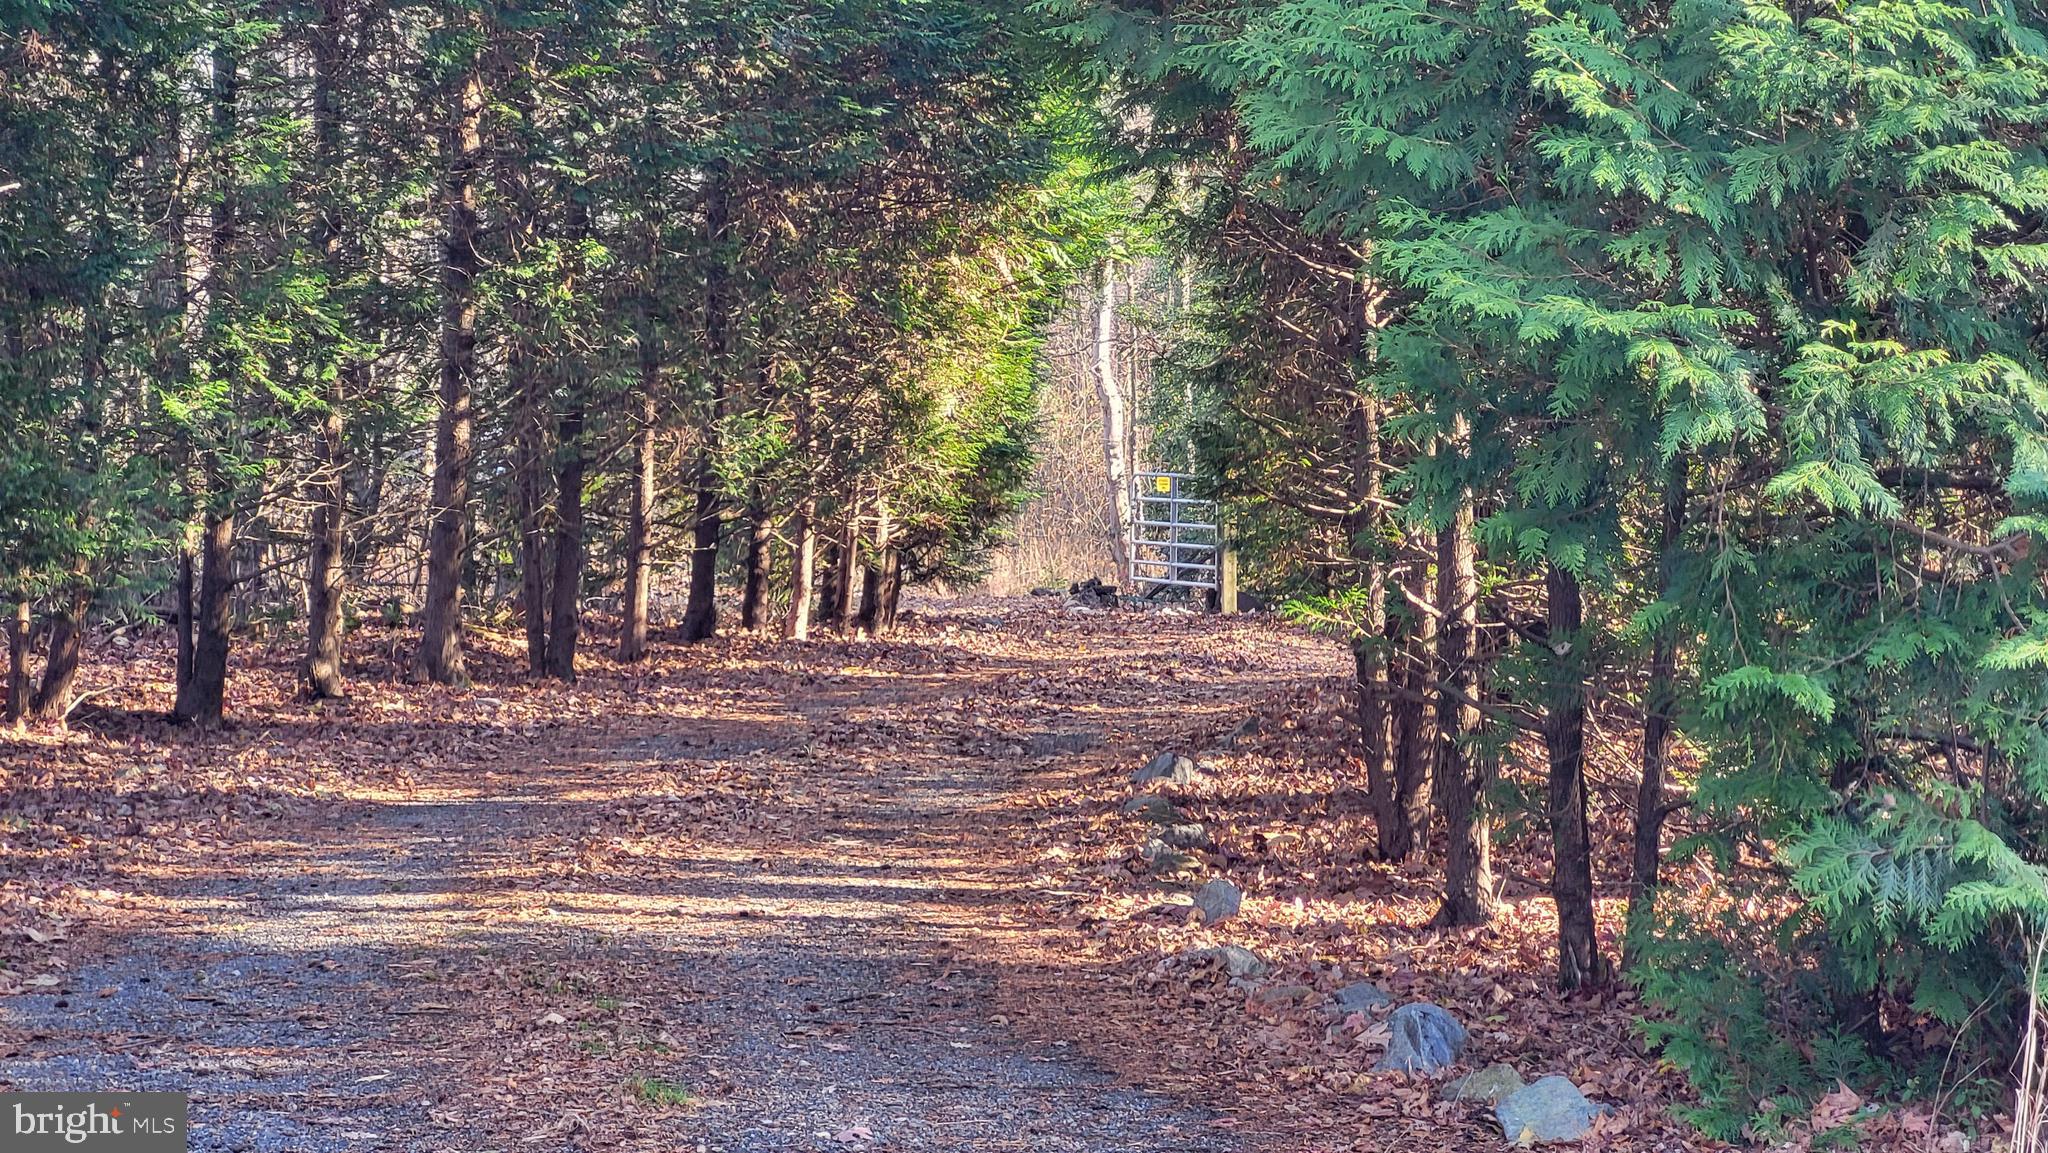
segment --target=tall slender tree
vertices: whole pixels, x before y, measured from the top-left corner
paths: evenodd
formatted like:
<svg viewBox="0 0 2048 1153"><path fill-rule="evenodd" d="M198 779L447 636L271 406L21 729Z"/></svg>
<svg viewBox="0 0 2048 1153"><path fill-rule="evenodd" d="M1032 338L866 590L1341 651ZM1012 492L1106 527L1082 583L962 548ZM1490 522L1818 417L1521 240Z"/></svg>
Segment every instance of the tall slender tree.
<svg viewBox="0 0 2048 1153"><path fill-rule="evenodd" d="M426 590L421 635L411 674L417 679L459 685L469 681L462 639L463 568L469 548L468 517L475 428L474 381L477 369L476 282L480 263L478 189L484 144L482 134L485 94L473 23L463 19L450 26L442 64L449 74L441 86L441 197L445 221L441 242L441 329Z"/></svg>

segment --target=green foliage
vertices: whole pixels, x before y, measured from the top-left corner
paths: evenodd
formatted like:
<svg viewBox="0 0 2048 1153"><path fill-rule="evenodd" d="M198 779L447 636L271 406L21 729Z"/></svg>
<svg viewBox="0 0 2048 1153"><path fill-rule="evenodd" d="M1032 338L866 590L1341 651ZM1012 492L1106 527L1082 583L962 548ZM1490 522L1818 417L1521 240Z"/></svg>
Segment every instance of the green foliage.
<svg viewBox="0 0 2048 1153"><path fill-rule="evenodd" d="M1473 492L1495 616L1520 633L1534 614L1515 593L1552 566L1586 583L1593 651L1623 656L1667 635L1678 643L1676 722L1701 767L1687 818L1735 894L1782 873L1800 910L1793 936L1772 942L1681 907L1638 957L1652 1038L1694 1078L1711 1132L1764 1131L1833 1078L1907 1085L1949 1041L1995 1053L2023 971L2021 941L2048 911L2042 581L2035 556L2048 426L2041 265L2048 176L2048 22L2037 8L1858 0L1823 8L1697 0L1630 6L1503 0L1451 7L1408 0L1258 0L1153 11L1056 2L1069 34L1148 103L1161 164L1194 167L1212 198L1189 215L1208 290L1201 333L1185 346L1206 460L1250 522L1317 526L1324 579L1301 610L1323 624L1354 620L1374 564L1429 565L1408 538L1443 524L1461 492ZM1398 507L1375 513L1358 483L1356 410L1369 399L1382 416L1384 489ZM1496 687L1531 714L1549 706L1547 677L1516 658L1500 662ZM1668 561L1651 499L1675 471L1690 492ZM1360 284L1377 304L1369 341L1342 339ZM1460 423L1471 430L1471 452L1434 449Z"/></svg>

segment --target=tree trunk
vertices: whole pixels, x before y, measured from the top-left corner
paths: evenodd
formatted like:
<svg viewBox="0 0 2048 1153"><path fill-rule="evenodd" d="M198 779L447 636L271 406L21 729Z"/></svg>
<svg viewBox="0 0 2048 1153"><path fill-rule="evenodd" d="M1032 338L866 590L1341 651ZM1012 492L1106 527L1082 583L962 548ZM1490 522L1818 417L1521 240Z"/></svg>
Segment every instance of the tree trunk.
<svg viewBox="0 0 2048 1153"><path fill-rule="evenodd" d="M638 412L634 430L633 479L626 533L626 580L619 660L631 662L643 659L647 651L649 606L653 556L651 524L656 493L656 429L658 414L656 391L659 382L660 352L650 320L643 319L639 342Z"/></svg>
<svg viewBox="0 0 2048 1153"><path fill-rule="evenodd" d="M505 373L513 401L513 504L518 535L519 609L524 632L527 676L538 679L549 674L549 593L550 565L548 544L549 474L553 460L547 425L552 411L552 361L559 359L560 351L543 349L540 310L531 297L543 288L517 273L505 289L508 329ZM504 263L517 270L535 262L545 223L540 194L526 157L515 147L501 148L494 162L495 182L507 206L503 229ZM529 75L508 61L493 79L506 91L518 122L531 125L536 115Z"/></svg>
<svg viewBox="0 0 2048 1153"><path fill-rule="evenodd" d="M181 694L192 679L195 659L195 634L194 623L196 592L195 588L194 555L188 544L180 548L178 574L174 592L176 621L176 644L174 660L174 688Z"/></svg>
<svg viewBox="0 0 2048 1153"><path fill-rule="evenodd" d="M230 644L230 602L235 521L232 482L216 472L207 476L200 544L200 565L197 603L193 613L193 641L187 679L180 683L174 704L174 719L204 728L218 728L224 717L225 680ZM212 142L216 169L206 277L207 336L212 371L228 379L231 405L239 393L240 355L220 332L230 323L229 311L240 228L238 182L232 147L238 131L239 62L231 45L216 41L212 54Z"/></svg>
<svg viewBox="0 0 2048 1153"><path fill-rule="evenodd" d="M345 686L341 646L346 512L344 404L357 389L361 364L351 360L325 366L331 375L320 399L323 407L316 435L316 467L306 486L311 509L307 569L307 654L300 671L301 693L313 700L343 697ZM314 247L321 253L330 292L346 281L341 190L343 175L340 87L345 81L343 0L323 0L314 37L313 131L316 167L325 190L314 228ZM338 341L327 341L323 350L332 361Z"/></svg>
<svg viewBox="0 0 2048 1153"><path fill-rule="evenodd" d="M7 683L7 699L4 720L11 727L19 727L27 713L29 702L29 646L31 622L31 605L27 599L16 599L9 619L8 634L9 661Z"/></svg>
<svg viewBox="0 0 2048 1153"><path fill-rule="evenodd" d="M802 479L802 496L790 524L792 547L789 608L783 633L788 640L808 641L812 621L812 602L818 540L817 525L816 474L812 472ZM808 379L797 395L794 430L796 442L805 462L814 462L817 456L814 428L815 397Z"/></svg>
<svg viewBox="0 0 2048 1153"><path fill-rule="evenodd" d="M1486 924L1494 914L1495 898L1490 859L1490 834L1485 802L1486 772L1474 744L1482 726L1478 704L1481 687L1477 640L1477 586L1472 499L1469 488L1461 490L1452 520L1439 532L1438 555L1441 672L1437 712L1440 731L1436 786L1449 836L1444 898L1434 920L1441 926ZM1461 451L1469 433L1463 417L1456 418L1447 451Z"/></svg>
<svg viewBox="0 0 2048 1153"><path fill-rule="evenodd" d="M860 572L859 545L860 502L857 493L850 495L845 514L842 535L837 547L837 576L832 592L834 600L831 611L831 618L835 628L842 633L850 631L856 626L856 576Z"/></svg>
<svg viewBox="0 0 2048 1153"><path fill-rule="evenodd" d="M880 635L883 609L889 575L887 570L892 549L889 544L893 531L887 500L878 498L876 505L872 563L864 566L859 614L859 628L871 636Z"/></svg>
<svg viewBox="0 0 2048 1153"><path fill-rule="evenodd" d="M772 564L772 525L763 506L763 500L757 491L748 506L749 533L745 567L745 579L741 609L741 629L751 632L758 631L762 625L762 616Z"/></svg>
<svg viewBox="0 0 2048 1153"><path fill-rule="evenodd" d="M1585 780L1585 751L1587 643L1583 629L1583 597L1577 577L1553 564L1546 571L1548 642L1553 660L1551 697L1542 728L1548 757L1548 816L1553 842L1552 892L1559 924L1559 987L1566 990L1601 986L1612 980L1612 967L1599 950L1594 905Z"/></svg>
<svg viewBox="0 0 2048 1153"><path fill-rule="evenodd" d="M710 461L700 463L693 528L688 599L681 630L683 643L696 643L710 638L716 634L717 612L715 600L718 550L722 522L719 510L719 494L715 477L710 475Z"/></svg>
<svg viewBox="0 0 2048 1153"><path fill-rule="evenodd" d="M892 633L896 626L901 597L905 582L905 570L900 549L892 546L886 553L883 602L879 625L881 633L885 635Z"/></svg>
<svg viewBox="0 0 2048 1153"><path fill-rule="evenodd" d="M461 610L463 565L468 551L467 522L473 447L473 392L477 313L474 283L479 264L476 179L481 150L482 82L473 64L455 90L447 132L443 189L447 205L446 233L443 239L440 373L427 573L422 635L411 672L412 679L462 685L468 681L463 651Z"/></svg>
<svg viewBox="0 0 2048 1153"><path fill-rule="evenodd" d="M161 208L163 225L159 258L152 272L149 297L155 351L152 368L162 381L184 381L190 373L189 344L181 337L192 320L191 270L193 253L187 225L191 212L188 183L178 178ZM173 691L181 692L192 676L194 579L190 542L180 541L172 608L175 630ZM179 101L171 101L165 112L165 131L145 157L148 175L155 181L180 168L188 136ZM190 468L190 444L180 444L178 467L182 472Z"/></svg>
<svg viewBox="0 0 2048 1153"><path fill-rule="evenodd" d="M1101 270L1095 332L1096 380L1103 421L1103 445L1110 512L1115 525L1110 546L1116 571L1112 580L1120 585L1130 581L1130 559L1126 541L1132 519L1129 460L1125 450L1129 421L1122 384L1117 374L1117 361L1114 263L1106 259Z"/></svg>
<svg viewBox="0 0 2048 1153"><path fill-rule="evenodd" d="M1407 839L1398 793L1391 728L1386 570L1376 538L1380 518L1381 477L1378 403L1367 394L1354 397L1351 420L1353 505L1344 518L1346 542L1357 578L1361 579L1366 595L1364 617L1353 640L1354 685L1368 795L1374 812L1379 857L1397 859Z"/></svg>
<svg viewBox="0 0 2048 1153"><path fill-rule="evenodd" d="M44 721L61 721L70 711L74 688L83 652L86 623L93 599L90 585L81 585L72 592L71 599L53 617L48 652L41 681L30 708L35 718Z"/></svg>
<svg viewBox="0 0 2048 1153"><path fill-rule="evenodd" d="M558 448L561 458L556 479L556 519L550 631L547 650L547 671L552 677L569 682L575 681L575 657L580 635L580 613L586 552L583 494L588 460L584 440L585 409L579 385L574 387L558 428Z"/></svg>
<svg viewBox="0 0 2048 1153"><path fill-rule="evenodd" d="M1388 692L1386 636L1383 627L1369 632L1362 630L1352 639L1353 681L1361 755L1364 762L1366 790L1375 821L1377 854L1381 860L1394 859L1404 836L1397 794L1397 779L1393 770L1392 721Z"/></svg>
<svg viewBox="0 0 2048 1153"><path fill-rule="evenodd" d="M721 169L712 173L707 190L705 233L711 256L705 283L705 359L711 391L709 410L699 454L689 593L681 632L684 643L695 643L714 637L717 628L716 581L721 520L718 457L726 394L727 256L723 250L730 206L730 175Z"/></svg>
<svg viewBox="0 0 2048 1153"><path fill-rule="evenodd" d="M792 521L793 552L791 561L790 600L788 615L784 632L789 640L806 641L810 633L816 547L815 500L806 496Z"/></svg>
<svg viewBox="0 0 2048 1153"><path fill-rule="evenodd" d="M544 676L548 667L548 565L545 517L547 441L545 437L541 372L525 335L516 333L507 360L507 370L516 398L513 495L519 539L517 551L520 580L519 606L525 641L527 672L532 677Z"/></svg>
<svg viewBox="0 0 2048 1153"><path fill-rule="evenodd" d="M325 407L317 434L318 461L315 474L308 482L308 498L312 505L307 566L308 625L306 657L301 670L301 691L310 699L334 699L346 695L341 641L345 574L345 534L347 501L344 473L346 465L342 408L347 392L343 382L355 366L344 366L323 399Z"/></svg>
<svg viewBox="0 0 2048 1153"><path fill-rule="evenodd" d="M224 693L231 638L230 597L234 583L231 571L235 520L233 513L208 510L203 516L199 585L190 676L179 688L174 708L174 719L208 729L218 727L224 719Z"/></svg>
<svg viewBox="0 0 2048 1153"><path fill-rule="evenodd" d="M878 556L873 564L864 564L861 568L861 576L859 602L855 616L858 632L871 636L875 635L876 626L879 618L882 583L881 561Z"/></svg>
<svg viewBox="0 0 2048 1153"><path fill-rule="evenodd" d="M876 564L865 569L860 615L861 629L872 637L886 636L893 630L904 579L900 551L892 546L883 549Z"/></svg>
<svg viewBox="0 0 2048 1153"><path fill-rule="evenodd" d="M1677 629L1665 621L1654 632L1646 692L1642 760L1633 843L1628 930L1624 946L1623 969L1629 969L1640 941L1651 931L1661 855L1662 826L1670 810L1665 797L1676 694ZM1657 575L1657 594L1660 601L1669 595L1675 579L1679 545L1686 511L1688 470L1683 457L1674 460L1666 480L1660 528L1660 550Z"/></svg>
<svg viewBox="0 0 2048 1153"><path fill-rule="evenodd" d="M824 543L825 556L824 575L819 592L816 623L836 630L839 626L838 614L841 602L840 590L846 578L846 567L845 558L840 541L835 539Z"/></svg>
<svg viewBox="0 0 2048 1153"><path fill-rule="evenodd" d="M1436 675L1439 662L1437 617L1411 605L1410 612L1399 617L1398 631L1390 637L1391 651L1400 654L1401 695L1394 708L1395 784L1398 835L1390 860L1415 859L1425 853L1428 844L1439 736L1434 703L1440 695ZM1435 604L1427 567L1419 561L1411 566L1405 582L1410 596L1425 606Z"/></svg>

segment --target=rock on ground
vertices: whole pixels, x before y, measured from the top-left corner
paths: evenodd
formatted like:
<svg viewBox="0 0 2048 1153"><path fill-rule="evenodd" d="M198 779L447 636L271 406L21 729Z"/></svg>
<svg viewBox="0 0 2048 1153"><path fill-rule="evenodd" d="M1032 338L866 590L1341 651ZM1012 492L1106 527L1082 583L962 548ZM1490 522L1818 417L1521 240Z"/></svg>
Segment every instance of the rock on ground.
<svg viewBox="0 0 2048 1153"><path fill-rule="evenodd" d="M1427 1001L1400 1006L1389 1019L1391 1034L1385 1054L1374 1067L1375 1071L1397 1071L1433 1073L1449 1067L1457 1062L1467 1041L1467 1031L1450 1013Z"/></svg>
<svg viewBox="0 0 2048 1153"><path fill-rule="evenodd" d="M1140 854L1153 874L1164 876L1194 871L1201 865L1197 859L1168 845L1162 839L1154 838L1141 847Z"/></svg>
<svg viewBox="0 0 2048 1153"><path fill-rule="evenodd" d="M1136 786L1144 786L1160 780L1176 786L1191 784L1197 776L1197 769L1194 761L1183 754L1170 751L1161 753L1131 776L1131 783Z"/></svg>
<svg viewBox="0 0 2048 1153"><path fill-rule="evenodd" d="M1467 1074L1446 1083L1440 1091L1440 1098L1449 1101L1474 1101L1494 1104L1525 1087L1525 1082L1517 1070L1504 1063L1495 1063L1475 1072Z"/></svg>
<svg viewBox="0 0 2048 1153"><path fill-rule="evenodd" d="M1563 1076L1551 1075L1507 1096L1496 1105L1496 1116L1509 1140L1521 1145L1576 1142L1587 1134L1598 1117L1609 1111L1610 1107L1589 1101L1572 1082Z"/></svg>
<svg viewBox="0 0 2048 1153"><path fill-rule="evenodd" d="M1159 839L1169 846L1187 851L1206 850L1213 847L1213 841L1204 825L1194 822L1168 825L1159 832Z"/></svg>
<svg viewBox="0 0 2048 1153"><path fill-rule="evenodd" d="M1141 794L1126 801L1121 810L1124 814L1149 823L1165 826L1181 824L1187 816L1164 797L1154 794Z"/></svg>
<svg viewBox="0 0 2048 1153"><path fill-rule="evenodd" d="M1177 956L1183 966L1215 965L1232 978L1245 979L1263 977L1268 971L1268 965L1248 949L1233 944L1188 950Z"/></svg>
<svg viewBox="0 0 2048 1153"><path fill-rule="evenodd" d="M1348 985L1335 992L1327 1008L1333 1015L1346 1016L1355 1012L1363 1012L1391 1002L1392 997L1372 982L1360 981Z"/></svg>
<svg viewBox="0 0 2048 1153"><path fill-rule="evenodd" d="M1202 886L1194 896L1194 906L1201 915L1204 924L1214 924L1235 915L1241 906L1242 893L1235 884L1224 878L1213 878Z"/></svg>

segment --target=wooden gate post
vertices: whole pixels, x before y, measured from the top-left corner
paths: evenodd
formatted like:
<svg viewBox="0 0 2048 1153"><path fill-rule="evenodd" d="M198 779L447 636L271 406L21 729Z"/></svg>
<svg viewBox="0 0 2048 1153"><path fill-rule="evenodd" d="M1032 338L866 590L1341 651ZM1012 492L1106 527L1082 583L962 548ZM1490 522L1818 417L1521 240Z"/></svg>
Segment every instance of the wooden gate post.
<svg viewBox="0 0 2048 1153"><path fill-rule="evenodd" d="M1217 575L1218 579L1218 612L1225 614L1238 614L1238 585L1237 554L1229 520L1218 515L1217 519L1218 527Z"/></svg>

